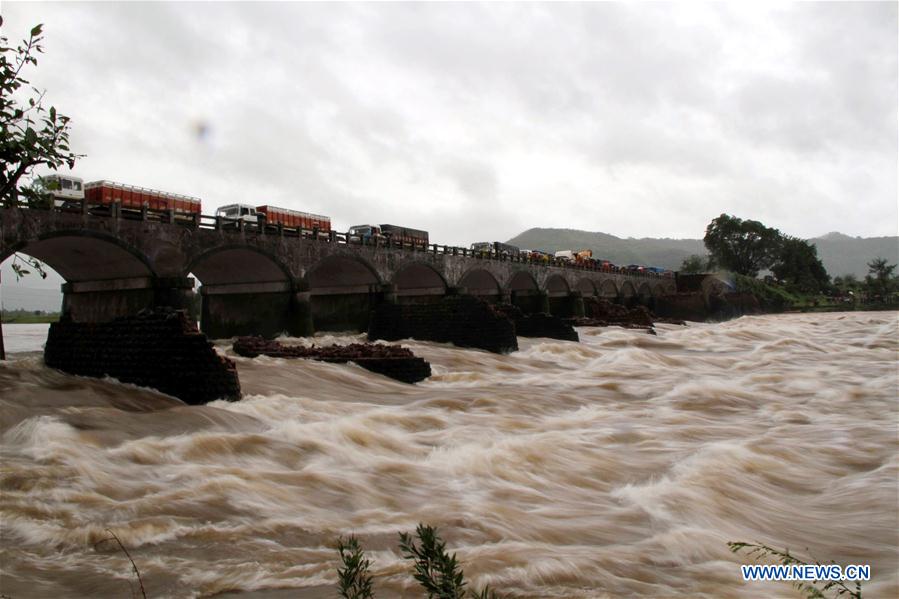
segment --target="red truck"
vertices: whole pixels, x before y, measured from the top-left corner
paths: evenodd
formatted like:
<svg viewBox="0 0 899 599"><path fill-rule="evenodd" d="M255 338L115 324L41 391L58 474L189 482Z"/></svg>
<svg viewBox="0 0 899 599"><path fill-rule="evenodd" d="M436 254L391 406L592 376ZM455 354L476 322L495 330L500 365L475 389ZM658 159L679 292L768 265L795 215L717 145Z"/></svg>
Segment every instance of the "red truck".
<svg viewBox="0 0 899 599"><path fill-rule="evenodd" d="M118 202L124 210L141 210L144 205L153 210L173 210L177 213L187 215L201 214L201 202L198 198L118 183L106 180L84 183L84 197L89 205L108 205Z"/></svg>
<svg viewBox="0 0 899 599"><path fill-rule="evenodd" d="M216 218L220 217L225 223L234 226L241 220L245 226L258 226L260 214L265 215L265 224L307 230L312 230L316 228L321 232L328 233L331 229L330 217L266 205L254 206L247 204L231 204L219 207L216 211Z"/></svg>
<svg viewBox="0 0 899 599"><path fill-rule="evenodd" d="M330 217L265 205L256 207L256 212L265 215L267 224L274 225L280 224L284 227L312 230L316 228L321 232L329 232L331 229Z"/></svg>

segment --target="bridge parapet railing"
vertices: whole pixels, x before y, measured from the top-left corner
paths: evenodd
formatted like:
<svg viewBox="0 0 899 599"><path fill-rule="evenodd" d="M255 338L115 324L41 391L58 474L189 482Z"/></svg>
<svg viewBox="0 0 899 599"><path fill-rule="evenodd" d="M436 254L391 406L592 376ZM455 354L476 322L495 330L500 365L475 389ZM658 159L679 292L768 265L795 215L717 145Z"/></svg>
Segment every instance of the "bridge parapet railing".
<svg viewBox="0 0 899 599"><path fill-rule="evenodd" d="M510 262L625 275L640 278L673 278L669 274L604 265L596 261L578 262L551 256L537 257L533 255L509 254L494 250L473 250L469 248L436 244L428 244L389 238L363 238L339 231L286 227L279 223L268 223L262 214L257 223L235 220L193 212L153 209L145 203L138 209L134 207L122 207L120 202L98 204L86 202L68 202L45 204L37 204L33 201L19 200L3 204L5 208L21 208L68 213L77 213L98 217L155 222L209 230L219 230L225 232L240 232L245 235L271 235L307 239L323 243L391 249L475 258L481 260L510 261Z"/></svg>

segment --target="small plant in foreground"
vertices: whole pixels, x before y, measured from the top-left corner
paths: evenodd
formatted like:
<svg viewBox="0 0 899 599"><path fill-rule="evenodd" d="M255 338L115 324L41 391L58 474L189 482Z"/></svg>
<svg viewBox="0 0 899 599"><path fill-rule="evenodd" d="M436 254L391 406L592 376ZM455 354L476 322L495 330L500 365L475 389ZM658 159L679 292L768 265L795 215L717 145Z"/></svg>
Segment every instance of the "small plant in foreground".
<svg viewBox="0 0 899 599"><path fill-rule="evenodd" d="M797 581L793 584L797 589L806 594L806 599L823 599L827 597L824 592L829 591L834 593L834 597L847 597L851 599L862 599L861 582L857 581L854 584L854 590L841 581L832 580L830 581L814 581L824 584L821 588L812 583L803 581ZM756 544L741 542L728 542L728 546L733 553L737 553L743 550L748 550L747 555L754 557L770 557L785 565L810 565L809 563L801 560L790 553L788 549L782 551L763 544ZM815 560L814 565L822 566L821 562ZM832 560L830 564L836 564Z"/></svg>
<svg viewBox="0 0 899 599"><path fill-rule="evenodd" d="M420 524L416 527L415 538L407 533L400 533L400 548L404 558L414 562L414 577L426 592L428 599L464 599L466 595L464 574L454 554L450 555L446 550L446 543L439 536L436 528ZM338 585L341 596L347 599L373 599L372 578L369 572L370 560L364 557L364 551L352 535L348 540L338 539L338 551L343 567L338 569ZM488 586L479 592L469 590L467 595L473 599L498 599L497 595Z"/></svg>
<svg viewBox="0 0 899 599"><path fill-rule="evenodd" d="M112 530L106 529L110 536L99 541L95 544L95 548L105 542L112 541L114 540L120 549L128 559L132 567L133 572L136 576L139 586L140 595L143 599L147 599L147 597L140 572L132 557L119 538ZM129 585L131 585L132 597L133 598L137 597L137 593L134 588L130 580L129 581Z"/></svg>
<svg viewBox="0 0 899 599"><path fill-rule="evenodd" d="M358 541L354 536L350 536L345 542L342 537L338 539L338 552L344 568L338 568L338 584L341 597L348 599L372 599L372 577L369 571L371 561L366 558Z"/></svg>

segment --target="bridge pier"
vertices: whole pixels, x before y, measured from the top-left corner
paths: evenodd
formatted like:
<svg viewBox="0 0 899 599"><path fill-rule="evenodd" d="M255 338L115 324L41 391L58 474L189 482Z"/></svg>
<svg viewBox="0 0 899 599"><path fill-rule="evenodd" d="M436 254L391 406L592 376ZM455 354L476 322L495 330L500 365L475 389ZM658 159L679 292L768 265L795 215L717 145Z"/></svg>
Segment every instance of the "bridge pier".
<svg viewBox="0 0 899 599"><path fill-rule="evenodd" d="M285 333L295 336L312 335L312 314L310 293L306 291L296 291L288 282L267 282L260 283L204 285L200 289L202 300L201 330L211 338L226 338L243 335L259 335L270 337Z"/></svg>
<svg viewBox="0 0 899 599"><path fill-rule="evenodd" d="M193 298L193 279L188 277L161 278L149 277L126 278L92 281L81 281L69 282L62 285L63 298L62 313L75 322L107 322L123 316L131 316L145 309L157 307L167 307L190 310Z"/></svg>
<svg viewBox="0 0 899 599"><path fill-rule="evenodd" d="M576 318L584 318L586 313L585 309L585 305L582 293L579 291L575 291L571 293L572 311L572 316Z"/></svg>
<svg viewBox="0 0 899 599"><path fill-rule="evenodd" d="M314 289L311 294L311 314L314 331L367 331L371 312L380 302L398 303L397 294L394 287L383 292L381 285L374 284L361 286L357 289L348 289L344 292Z"/></svg>
<svg viewBox="0 0 899 599"><path fill-rule="evenodd" d="M549 297L546 292L534 290L513 290L510 294L510 303L518 307L526 314L549 313L550 309L549 302Z"/></svg>
<svg viewBox="0 0 899 599"><path fill-rule="evenodd" d="M583 317L585 313L585 308L582 294L578 291L571 291L567 293L551 293L548 299L550 308L549 313L555 316L564 318L573 317Z"/></svg>

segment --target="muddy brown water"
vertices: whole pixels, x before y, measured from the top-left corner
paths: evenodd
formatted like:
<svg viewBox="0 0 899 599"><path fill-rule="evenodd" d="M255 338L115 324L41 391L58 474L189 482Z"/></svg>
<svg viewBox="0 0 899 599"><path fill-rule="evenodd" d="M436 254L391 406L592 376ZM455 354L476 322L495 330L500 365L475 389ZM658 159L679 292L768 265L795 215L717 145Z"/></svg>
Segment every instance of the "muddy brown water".
<svg viewBox="0 0 899 599"><path fill-rule="evenodd" d="M420 597L397 547L397 535L423 521L439 527L475 588L488 583L508 597L800 597L787 583L743 583L738 566L753 560L729 553L728 540L757 541L840 564L871 564L873 579L864 585L865 597L899 597L899 330L896 312L746 317L721 324L659 325L658 336L616 328L579 328L582 343L520 338L521 351L504 356L415 341L403 343L432 363L434 377L412 387L350 365L232 356L225 342L217 348L236 360L246 396L241 402L192 407L143 388L61 374L41 365L42 325L3 326L12 361L0 365L0 535L0 592L11 597L129 597L130 565L113 543L100 542L114 530L138 564L150 597L335 597L336 537L354 532L370 551L378 597ZM316 337L317 344L358 342L358 335Z"/></svg>

